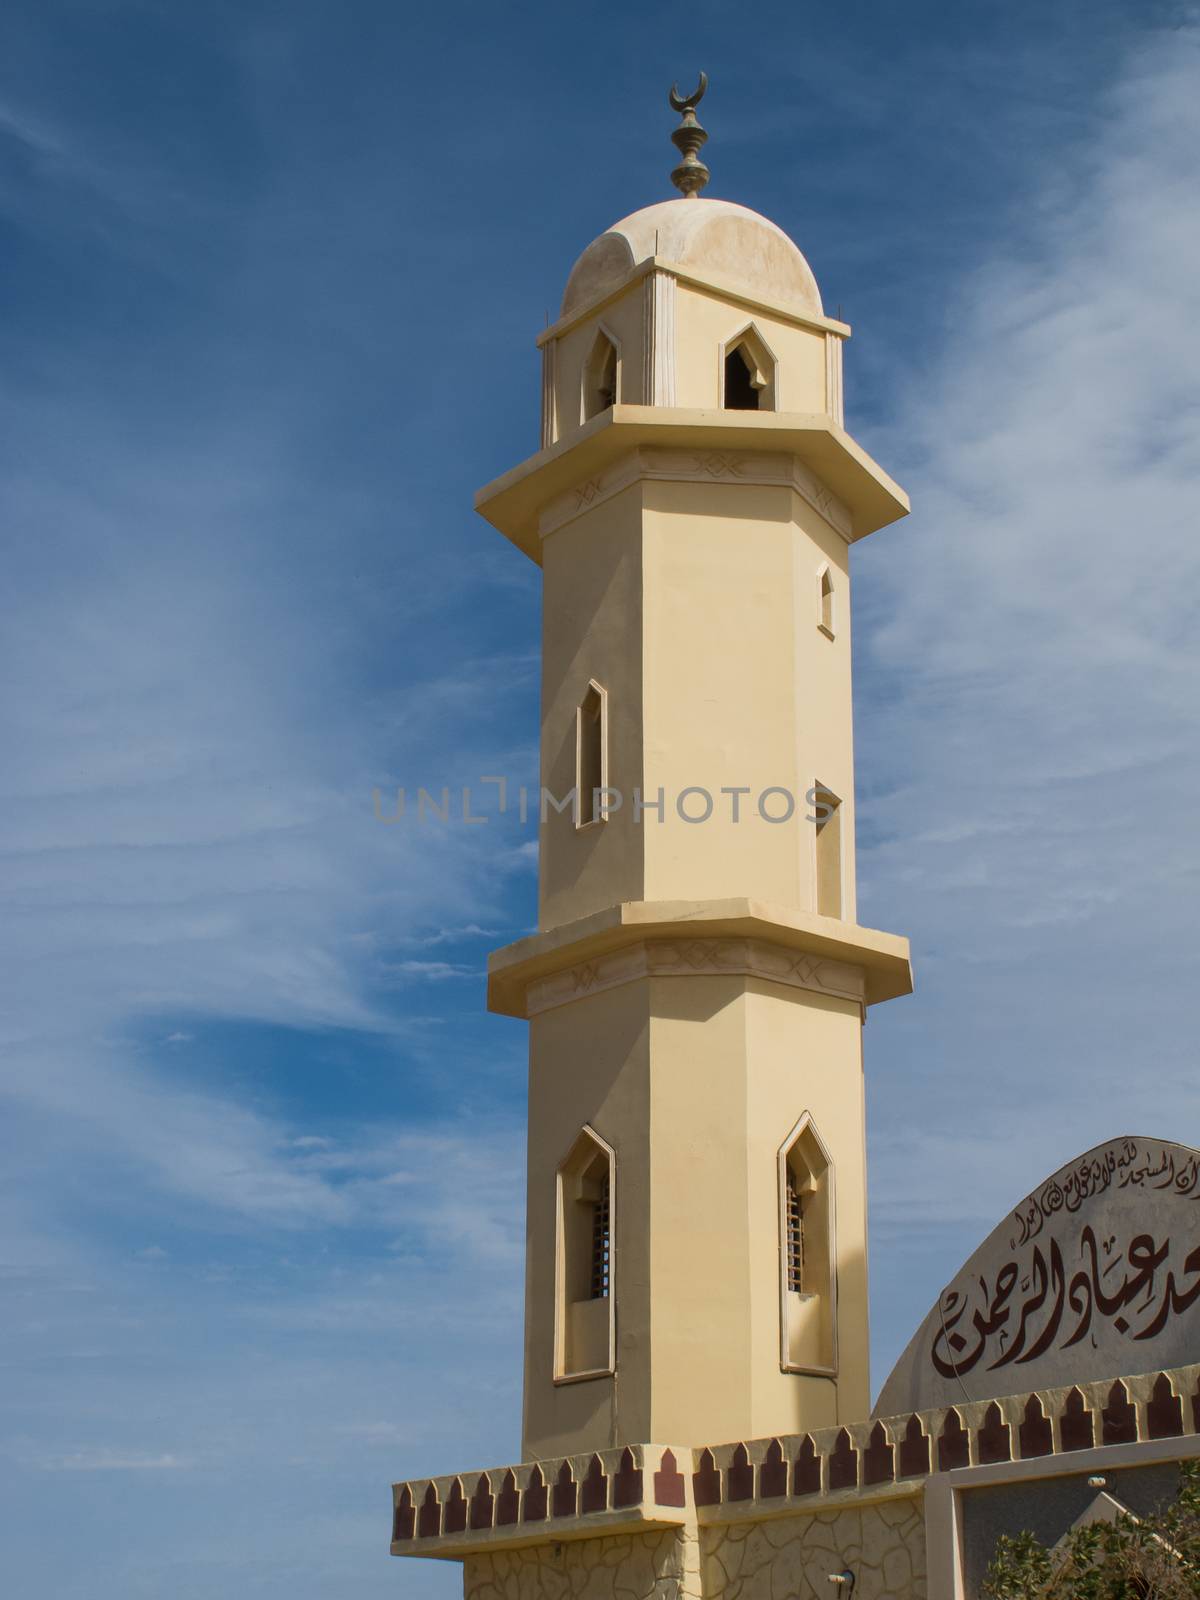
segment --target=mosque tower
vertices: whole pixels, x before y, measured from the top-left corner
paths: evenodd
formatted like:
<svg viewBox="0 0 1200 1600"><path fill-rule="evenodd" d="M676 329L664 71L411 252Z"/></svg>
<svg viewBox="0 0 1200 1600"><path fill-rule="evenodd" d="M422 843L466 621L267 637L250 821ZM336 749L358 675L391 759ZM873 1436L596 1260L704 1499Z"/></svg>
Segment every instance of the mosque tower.
<svg viewBox="0 0 1200 1600"><path fill-rule="evenodd" d="M543 332L542 449L479 493L477 509L544 572L539 930L490 958L490 1008L528 1021L530 1049L523 1460L392 1484L392 1554L463 1562L463 1600L847 1600L958 1600L977 1593L1000 1534L1034 1530L1053 1568L1072 1533L1154 1504L1185 1458L1200 1456L1198 1150L1124 1135L1060 1168L1006 1216L945 1287L870 1410L862 1029L868 1006L911 991L907 941L856 921L848 547L907 513L907 498L843 429L841 397L843 322L826 317L805 257L775 224L737 204L706 199L696 94L676 94L679 199L641 209L594 240L570 272L559 320Z"/></svg>
<svg viewBox="0 0 1200 1600"><path fill-rule="evenodd" d="M569 274L559 319L542 333L541 450L479 492L476 509L543 571L539 930L490 957L487 1000L493 1012L528 1020L530 1044L523 1463L393 1485L393 1553L464 1560L467 1600L553 1600L568 1547L588 1595L621 1592L695 1599L700 1552L697 1520L720 1500L839 1486L858 1459L848 1431L870 1418L862 1031L868 1006L911 991L907 940L860 926L856 918L849 555L853 542L907 514L908 499L843 428L841 351L850 328L824 314L815 278L799 249L777 225L741 205L706 198L696 94L673 95L680 195L616 222L584 251ZM813 1452L831 1428L839 1439L826 1467Z"/></svg>
<svg viewBox="0 0 1200 1600"><path fill-rule="evenodd" d="M524 1431L524 1458L606 1448L637 1440L697 1441L791 1433L869 1414L863 1027L867 1006L911 990L907 941L856 922L849 546L907 512L908 499L843 428L842 349L850 328L824 314L816 281L801 251L776 224L738 204L699 197L707 178L695 108L703 87L676 107L680 197L634 212L591 243L570 271L559 319L542 333L542 450L479 492L476 509L543 570L539 932L492 955L489 1007L530 1022Z"/></svg>

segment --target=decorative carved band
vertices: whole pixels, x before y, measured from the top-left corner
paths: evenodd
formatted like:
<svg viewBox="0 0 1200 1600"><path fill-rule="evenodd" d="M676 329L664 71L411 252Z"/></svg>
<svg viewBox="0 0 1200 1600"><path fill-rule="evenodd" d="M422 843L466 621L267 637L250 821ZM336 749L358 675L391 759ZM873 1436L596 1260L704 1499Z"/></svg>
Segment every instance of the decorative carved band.
<svg viewBox="0 0 1200 1600"><path fill-rule="evenodd" d="M645 448L631 452L597 475L550 501L539 518L539 536L546 538L582 514L640 480L713 483L726 482L753 485L791 487L848 542L852 533L851 515L841 501L796 456L782 452L766 452L731 449L695 451Z"/></svg>
<svg viewBox="0 0 1200 1600"><path fill-rule="evenodd" d="M650 940L566 969L531 983L526 995L526 1012L529 1017L589 995L649 977L674 976L746 976L862 1003L866 995L862 970L854 966L806 954L767 941L752 939L696 938L681 940Z"/></svg>

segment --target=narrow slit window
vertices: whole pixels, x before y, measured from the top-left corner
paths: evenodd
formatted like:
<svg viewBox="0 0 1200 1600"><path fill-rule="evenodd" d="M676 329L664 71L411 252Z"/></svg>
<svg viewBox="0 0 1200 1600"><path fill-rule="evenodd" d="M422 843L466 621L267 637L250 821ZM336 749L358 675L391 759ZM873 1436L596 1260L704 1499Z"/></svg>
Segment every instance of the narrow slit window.
<svg viewBox="0 0 1200 1600"><path fill-rule="evenodd" d="M555 1354L556 1375L561 1379L612 1371L615 1356L614 1323L615 1265L614 1238L615 1153L590 1127L584 1127L558 1173L558 1224Z"/></svg>
<svg viewBox="0 0 1200 1600"><path fill-rule="evenodd" d="M577 781L579 825L583 826L604 819L603 792L607 786L606 756L607 726L606 693L596 683L591 682L577 711Z"/></svg>
<svg viewBox="0 0 1200 1600"><path fill-rule="evenodd" d="M834 1246L832 1172L829 1157L809 1114L805 1113L779 1150L781 1283L781 1364L785 1370L832 1371L836 1364L836 1332L834 1322Z"/></svg>
<svg viewBox="0 0 1200 1600"><path fill-rule="evenodd" d="M834 589L832 575L829 568L825 567L821 573L819 583L819 627L831 640L834 636Z"/></svg>
<svg viewBox="0 0 1200 1600"><path fill-rule="evenodd" d="M816 910L819 915L840 919L842 909L841 800L819 781L815 786L815 864Z"/></svg>
<svg viewBox="0 0 1200 1600"><path fill-rule="evenodd" d="M597 335L584 370L584 421L588 420L616 404L618 395L618 360L616 346L602 330Z"/></svg>

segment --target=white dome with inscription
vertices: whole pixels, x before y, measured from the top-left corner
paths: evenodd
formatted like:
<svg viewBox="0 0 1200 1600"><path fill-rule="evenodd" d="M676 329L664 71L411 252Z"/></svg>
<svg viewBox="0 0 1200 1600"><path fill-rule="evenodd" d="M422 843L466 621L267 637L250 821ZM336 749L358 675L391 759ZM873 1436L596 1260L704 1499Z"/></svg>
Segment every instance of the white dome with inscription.
<svg viewBox="0 0 1200 1600"><path fill-rule="evenodd" d="M730 280L755 299L787 304L809 313L822 314L821 298L815 278L802 252L777 225L750 209L731 202L702 198L682 198L651 205L614 224L582 253L570 274L562 302L564 317L599 299L618 287L637 264L655 255Z"/></svg>

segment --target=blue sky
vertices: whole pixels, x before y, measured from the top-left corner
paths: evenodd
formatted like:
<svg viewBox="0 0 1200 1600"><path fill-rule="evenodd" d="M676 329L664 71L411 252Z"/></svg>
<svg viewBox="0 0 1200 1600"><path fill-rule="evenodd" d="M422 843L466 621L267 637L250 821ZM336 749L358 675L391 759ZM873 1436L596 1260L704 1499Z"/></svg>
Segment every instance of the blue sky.
<svg viewBox="0 0 1200 1600"><path fill-rule="evenodd" d="M518 1447L524 1061L522 1027L483 1011L483 957L534 921L532 835L516 826L381 827L370 791L535 771L537 573L471 512L471 492L537 446L535 338L579 250L615 218L670 193L666 86L708 68L711 193L762 209L794 236L855 331L847 365L848 425L913 494L914 516L855 550L861 920L912 937L918 994L872 1014L867 1033L877 1383L945 1280L1006 1207L1073 1153L1120 1131L1200 1141L1191 1005L1195 982L1200 432L1199 18L1188 5L1075 3L548 7L38 2L8 6L0 42L0 739L0 1085L1 1483L7 1587L60 1600L450 1596L458 1569L388 1562L388 1483L397 1477L512 1459Z"/></svg>

